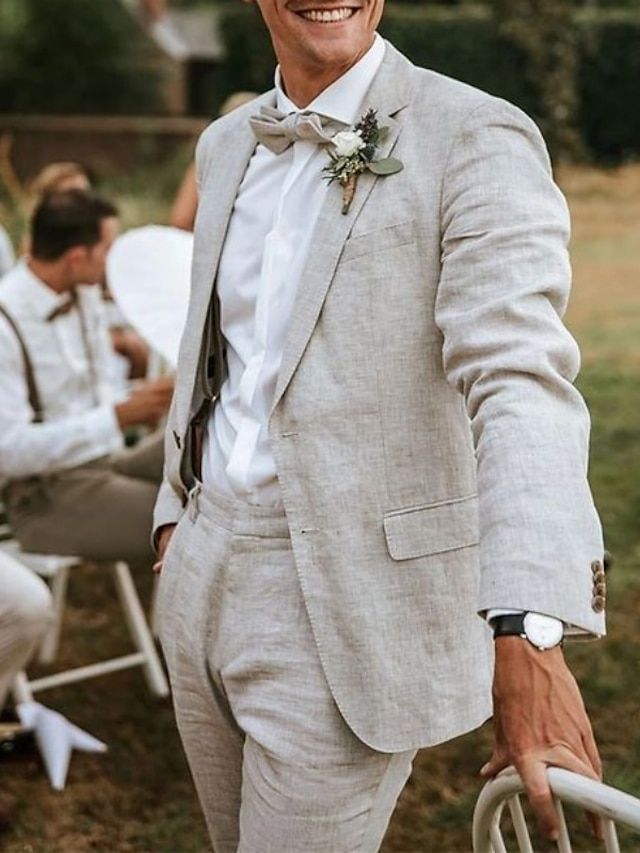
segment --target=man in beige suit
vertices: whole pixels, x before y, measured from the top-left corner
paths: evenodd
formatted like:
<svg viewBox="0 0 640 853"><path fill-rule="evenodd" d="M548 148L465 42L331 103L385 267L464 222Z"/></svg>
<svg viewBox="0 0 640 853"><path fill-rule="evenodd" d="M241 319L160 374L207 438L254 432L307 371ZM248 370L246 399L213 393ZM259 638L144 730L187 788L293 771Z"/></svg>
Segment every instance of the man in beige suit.
<svg viewBox="0 0 640 853"><path fill-rule="evenodd" d="M572 384L578 369L578 350L561 322L569 291L568 216L539 133L527 116L503 101L414 65L375 34L385 0L257 0L279 59L275 89L215 123L204 134L196 151L200 201L195 233L193 288L166 441L165 481L156 506L155 535L159 553L161 634L173 685L177 719L216 852L376 851L418 748L444 741L480 725L491 714L492 624L497 636L494 680L495 750L485 776L514 763L524 778L545 834L558 834L544 767L553 763L596 778L601 764L579 691L561 656L562 635L604 633L601 530L586 480L589 415Z"/></svg>

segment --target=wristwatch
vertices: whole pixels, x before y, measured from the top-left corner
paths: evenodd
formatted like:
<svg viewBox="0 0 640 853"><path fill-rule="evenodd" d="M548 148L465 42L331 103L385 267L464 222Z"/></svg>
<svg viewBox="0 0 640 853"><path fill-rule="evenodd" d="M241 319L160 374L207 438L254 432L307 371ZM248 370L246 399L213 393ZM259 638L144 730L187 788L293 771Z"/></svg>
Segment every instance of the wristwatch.
<svg viewBox="0 0 640 853"><path fill-rule="evenodd" d="M494 639L500 636L519 636L529 641L533 646L542 651L556 647L562 643L564 632L564 625L562 621L556 618L533 612L522 613L496 616L492 621L494 632Z"/></svg>

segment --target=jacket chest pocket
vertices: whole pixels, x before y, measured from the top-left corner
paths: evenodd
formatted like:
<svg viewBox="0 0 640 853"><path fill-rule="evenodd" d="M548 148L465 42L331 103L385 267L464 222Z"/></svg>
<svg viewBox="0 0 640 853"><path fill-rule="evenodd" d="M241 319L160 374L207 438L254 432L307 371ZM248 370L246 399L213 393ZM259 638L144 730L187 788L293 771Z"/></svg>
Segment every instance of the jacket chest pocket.
<svg viewBox="0 0 640 853"><path fill-rule="evenodd" d="M399 561L444 553L477 545L479 541L478 506L477 495L470 495L465 497L428 505L424 505L386 513L383 520L383 525L388 551L392 559Z"/></svg>
<svg viewBox="0 0 640 853"><path fill-rule="evenodd" d="M418 225L417 220L413 219L384 226L358 234L352 235L346 242L339 263L347 263L354 260L414 243L417 239Z"/></svg>

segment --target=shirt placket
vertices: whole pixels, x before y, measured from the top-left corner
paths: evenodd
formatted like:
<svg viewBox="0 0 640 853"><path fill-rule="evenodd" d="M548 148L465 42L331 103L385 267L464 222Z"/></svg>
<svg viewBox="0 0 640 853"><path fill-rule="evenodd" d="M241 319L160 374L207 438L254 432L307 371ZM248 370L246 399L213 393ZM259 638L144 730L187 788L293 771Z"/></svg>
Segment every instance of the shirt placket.
<svg viewBox="0 0 640 853"><path fill-rule="evenodd" d="M239 394L244 412L228 462L226 472L229 479L236 489L248 494L252 491L251 473L255 473L255 461L259 448L260 437L271 401L262 399L256 393L263 385L263 377L275 352L271 336L274 312L280 312L287 285L287 275L294 248L291 244L287 227L287 201L290 193L301 173L318 148L308 143L296 143L293 147L293 160L282 186L274 218L273 227L266 238L255 310L253 352L241 379L239 387Z"/></svg>

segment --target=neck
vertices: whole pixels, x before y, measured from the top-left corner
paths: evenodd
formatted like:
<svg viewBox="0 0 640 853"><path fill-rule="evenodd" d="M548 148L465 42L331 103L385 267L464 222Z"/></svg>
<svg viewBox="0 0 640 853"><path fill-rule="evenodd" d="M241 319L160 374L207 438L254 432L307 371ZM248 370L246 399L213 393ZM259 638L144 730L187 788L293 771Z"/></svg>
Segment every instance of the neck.
<svg viewBox="0 0 640 853"><path fill-rule="evenodd" d="M300 109L304 109L317 97L358 63L369 50L374 40L346 63L329 67L324 65L312 66L302 66L296 58L284 56L278 57L283 88L288 98Z"/></svg>
<svg viewBox="0 0 640 853"><path fill-rule="evenodd" d="M324 75L312 75L305 77L296 69L287 70L281 63L281 77L284 90L288 98L300 109L304 109L326 89L347 72L352 65L338 70L334 69Z"/></svg>
<svg viewBox="0 0 640 853"><path fill-rule="evenodd" d="M27 262L28 269L45 285L57 293L63 293L72 289L73 283L68 281L58 264L33 258Z"/></svg>

